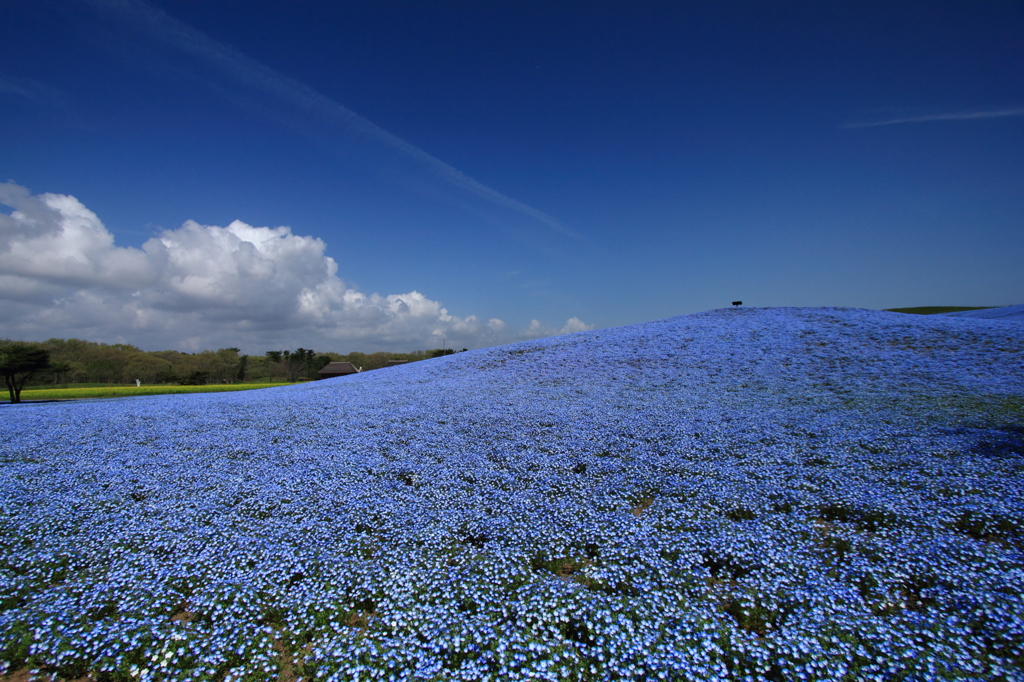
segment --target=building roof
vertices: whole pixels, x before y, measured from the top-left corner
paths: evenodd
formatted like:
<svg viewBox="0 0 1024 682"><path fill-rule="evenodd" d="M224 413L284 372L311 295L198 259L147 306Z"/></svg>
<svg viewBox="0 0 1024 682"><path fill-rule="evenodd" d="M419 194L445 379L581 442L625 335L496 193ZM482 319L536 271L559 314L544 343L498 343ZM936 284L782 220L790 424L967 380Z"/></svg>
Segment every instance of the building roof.
<svg viewBox="0 0 1024 682"><path fill-rule="evenodd" d="M332 361L318 371L318 374L323 375L344 375L356 373L360 371L350 362L342 362Z"/></svg>
<svg viewBox="0 0 1024 682"><path fill-rule="evenodd" d="M406 360L387 360L384 366L387 367L399 365L406 364L410 361Z"/></svg>

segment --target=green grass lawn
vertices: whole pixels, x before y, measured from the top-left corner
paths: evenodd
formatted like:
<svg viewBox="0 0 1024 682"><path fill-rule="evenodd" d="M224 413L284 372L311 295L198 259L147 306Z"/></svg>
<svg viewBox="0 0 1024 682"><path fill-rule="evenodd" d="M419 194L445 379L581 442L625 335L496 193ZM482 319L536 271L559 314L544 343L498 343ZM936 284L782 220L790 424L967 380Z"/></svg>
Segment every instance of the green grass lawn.
<svg viewBox="0 0 1024 682"><path fill-rule="evenodd" d="M61 400L107 398L182 393L197 393L247 390L289 385L290 383L256 383L216 384L189 386L175 385L146 385L139 387L132 385L97 385L82 387L62 388L26 389L21 392L21 401L40 400ZM0 401L9 402L9 393L5 390L0 396Z"/></svg>
<svg viewBox="0 0 1024 682"><path fill-rule="evenodd" d="M896 312L908 314L914 314L927 315L966 311L992 308L992 306L970 307L944 306L926 306L922 307L916 307L889 309L885 309L890 312Z"/></svg>

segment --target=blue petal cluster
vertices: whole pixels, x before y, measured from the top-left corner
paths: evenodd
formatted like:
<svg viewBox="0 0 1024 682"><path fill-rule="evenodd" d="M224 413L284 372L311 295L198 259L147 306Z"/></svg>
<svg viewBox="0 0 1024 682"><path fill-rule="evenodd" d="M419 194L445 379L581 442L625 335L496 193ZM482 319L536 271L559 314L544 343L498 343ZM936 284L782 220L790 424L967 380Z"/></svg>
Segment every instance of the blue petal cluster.
<svg viewBox="0 0 1024 682"><path fill-rule="evenodd" d="M456 680L853 680L1024 679L1024 324L842 309L736 309L484 349L354 376L264 391L13 406L0 412L0 674L26 667L57 677L143 680Z"/></svg>

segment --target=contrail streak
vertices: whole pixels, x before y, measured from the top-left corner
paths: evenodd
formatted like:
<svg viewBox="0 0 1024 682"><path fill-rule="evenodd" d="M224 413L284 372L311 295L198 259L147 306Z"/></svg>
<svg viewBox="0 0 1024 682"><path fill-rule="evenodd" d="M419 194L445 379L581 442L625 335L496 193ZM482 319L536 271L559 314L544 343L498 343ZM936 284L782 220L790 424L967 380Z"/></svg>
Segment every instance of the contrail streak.
<svg viewBox="0 0 1024 682"><path fill-rule="evenodd" d="M874 121L850 123L842 126L844 128L857 128L882 126L906 123L959 120L970 120L1019 116L1024 115L1024 107L977 111L955 112L896 117Z"/></svg>
<svg viewBox="0 0 1024 682"><path fill-rule="evenodd" d="M86 0L103 9L112 10L138 28L144 30L160 41L188 54L202 59L241 84L274 95L292 105L316 114L329 121L346 127L354 133L377 142L410 158L444 181L489 202L533 219L560 233L579 239L583 238L562 224L558 219L503 194L481 183L448 164L400 138L317 91L246 56L240 52L211 38L202 32L170 16L142 0Z"/></svg>

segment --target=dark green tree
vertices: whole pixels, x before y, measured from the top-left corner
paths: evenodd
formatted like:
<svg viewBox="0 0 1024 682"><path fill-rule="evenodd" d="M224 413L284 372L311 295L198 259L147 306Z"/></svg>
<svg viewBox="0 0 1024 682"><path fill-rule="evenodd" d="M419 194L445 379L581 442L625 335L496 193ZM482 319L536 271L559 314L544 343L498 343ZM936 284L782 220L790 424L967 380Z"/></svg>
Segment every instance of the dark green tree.
<svg viewBox="0 0 1024 682"><path fill-rule="evenodd" d="M288 380L293 382L298 381L300 377L306 374L308 361L307 358L307 351L300 347L293 352L288 350L282 351L283 361L285 365ZM309 354L314 351L308 351Z"/></svg>
<svg viewBox="0 0 1024 682"><path fill-rule="evenodd" d="M316 356L316 352L311 349L298 348L292 355L294 361L296 360L301 363L302 371L307 378L315 378L313 373L322 367L314 367Z"/></svg>
<svg viewBox="0 0 1024 682"><path fill-rule="evenodd" d="M157 383L174 383L178 381L178 376L173 368L168 367L167 369L160 370L155 374L154 379Z"/></svg>
<svg viewBox="0 0 1024 682"><path fill-rule="evenodd" d="M248 355L242 355L239 359L236 374L236 378L238 382L244 382L246 376L248 364Z"/></svg>
<svg viewBox="0 0 1024 682"><path fill-rule="evenodd" d="M20 393L24 385L33 375L50 367L50 356L47 350L24 343L15 343L0 345L0 372L4 377L10 396L11 403L21 403Z"/></svg>
<svg viewBox="0 0 1024 682"><path fill-rule="evenodd" d="M179 383L182 385L204 385L208 382L209 374L207 371L197 370L190 373L187 377L180 379Z"/></svg>

